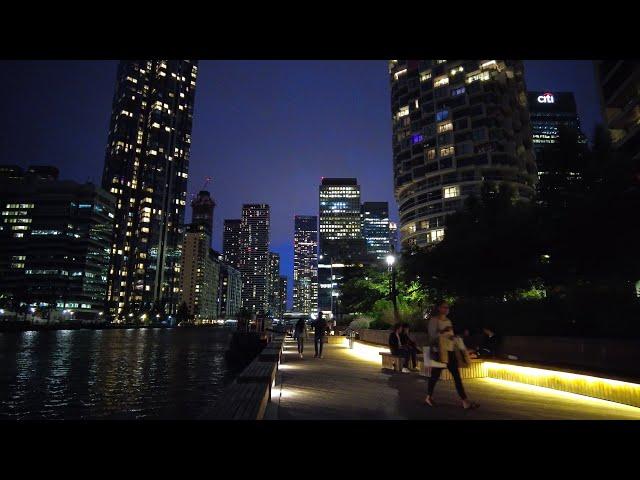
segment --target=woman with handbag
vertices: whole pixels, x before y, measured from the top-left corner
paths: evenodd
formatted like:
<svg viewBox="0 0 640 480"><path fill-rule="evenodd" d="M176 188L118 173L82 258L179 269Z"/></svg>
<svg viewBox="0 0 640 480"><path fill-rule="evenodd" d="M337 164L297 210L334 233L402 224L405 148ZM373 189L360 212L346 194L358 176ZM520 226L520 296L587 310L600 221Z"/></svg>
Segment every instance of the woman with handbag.
<svg viewBox="0 0 640 480"><path fill-rule="evenodd" d="M443 300L437 300L434 310L428 323L428 334L431 351L439 353L441 362L445 363L454 380L456 390L462 401L462 405L464 409L469 409L478 408L479 404L469 401L466 395L459 372L458 357L455 346L459 343L455 337L452 322L447 316L449 310L449 306L447 302ZM432 368L428 383L427 396L424 403L430 406L435 406L432 397L435 386L439 379L443 368Z"/></svg>

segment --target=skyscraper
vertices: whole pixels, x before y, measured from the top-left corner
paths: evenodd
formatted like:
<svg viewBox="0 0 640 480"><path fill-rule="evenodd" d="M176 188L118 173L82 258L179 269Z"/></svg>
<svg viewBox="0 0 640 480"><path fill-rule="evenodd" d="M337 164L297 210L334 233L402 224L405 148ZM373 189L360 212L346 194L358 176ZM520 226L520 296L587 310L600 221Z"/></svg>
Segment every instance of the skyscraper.
<svg viewBox="0 0 640 480"><path fill-rule="evenodd" d="M192 228L203 231L208 234L210 240L211 240L213 231L213 217L215 205L215 202L208 191L203 190L198 193L197 197L193 199L191 203L192 211L192 223L191 221Z"/></svg>
<svg viewBox="0 0 640 480"><path fill-rule="evenodd" d="M242 219L224 219L223 246L223 254L225 263L226 263L236 269L239 269L241 248L241 235Z"/></svg>
<svg viewBox="0 0 640 480"><path fill-rule="evenodd" d="M181 302L185 302L188 308L189 314L194 316L197 321L212 321L218 317L218 306L217 299L219 283L220 265L209 246L211 241L208 233L201 228L203 224L192 224L187 227L187 231L184 236L180 270Z"/></svg>
<svg viewBox="0 0 640 480"><path fill-rule="evenodd" d="M383 261L391 250L391 237L388 202L364 202L362 205L362 233L367 245L367 252L375 257L378 261Z"/></svg>
<svg viewBox="0 0 640 480"><path fill-rule="evenodd" d="M280 274L280 257L278 253L273 252L269 252L269 271L267 291L268 301L268 309L272 315L277 316L281 306L281 302L279 297L280 291L280 286L279 282Z"/></svg>
<svg viewBox="0 0 640 480"><path fill-rule="evenodd" d="M338 296L344 268L363 263L366 256L366 244L362 236L361 227L361 220L360 187L355 178L323 178L319 190L319 230L318 281L319 285L318 300L318 309L331 317L333 313L334 298Z"/></svg>
<svg viewBox="0 0 640 480"><path fill-rule="evenodd" d="M479 193L482 182L489 181L511 184L520 198L528 199L533 196L536 177L536 167L532 148L531 131L522 62L513 60L392 60L389 64L393 126L393 145L395 196L399 206L401 239L403 247L424 246L443 238L446 215L460 208L468 195Z"/></svg>
<svg viewBox="0 0 640 480"><path fill-rule="evenodd" d="M113 315L121 315L126 311L139 311L149 309L153 304L169 313L175 313L180 295L179 275L191 138L192 120L198 62L190 60L133 60L120 62L117 73L117 84L113 102L109 135L102 181L102 187L116 196L116 211L108 294L109 311Z"/></svg>
<svg viewBox="0 0 640 480"><path fill-rule="evenodd" d="M548 144L557 143L560 129L567 128L576 131L581 142L586 144L586 138L581 129L575 99L572 92L528 92L528 103L531 122L533 147L537 154Z"/></svg>
<svg viewBox="0 0 640 480"><path fill-rule="evenodd" d="M596 80L599 85L602 112L605 123L610 132L613 143L616 148L628 153L634 158L640 155L640 60L602 60L595 62L596 72Z"/></svg>
<svg viewBox="0 0 640 480"><path fill-rule="evenodd" d="M287 306L288 280L286 276L281 275L279 278L279 291L278 296L279 302L279 306L277 314L277 318L282 318L284 314L287 310Z"/></svg>
<svg viewBox="0 0 640 480"><path fill-rule="evenodd" d="M293 290L293 311L308 314L317 312L318 292L318 216L305 216L297 215L294 220L294 266L293 277L294 281Z"/></svg>
<svg viewBox="0 0 640 480"><path fill-rule="evenodd" d="M270 207L266 204L244 204L242 210L242 218L240 243L241 247L239 269L242 275L243 286L242 291L242 307L256 313L268 311L269 251Z"/></svg>

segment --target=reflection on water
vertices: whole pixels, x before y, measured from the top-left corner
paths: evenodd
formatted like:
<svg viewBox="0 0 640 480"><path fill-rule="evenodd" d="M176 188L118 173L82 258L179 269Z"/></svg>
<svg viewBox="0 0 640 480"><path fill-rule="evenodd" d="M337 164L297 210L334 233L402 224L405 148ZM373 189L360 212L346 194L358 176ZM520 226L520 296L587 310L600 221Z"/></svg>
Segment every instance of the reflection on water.
<svg viewBox="0 0 640 480"><path fill-rule="evenodd" d="M231 333L222 329L197 328L191 329L65 330L0 334L0 419L189 419L198 418L203 409L211 406L224 384L231 380L231 375L226 366L224 356Z"/></svg>

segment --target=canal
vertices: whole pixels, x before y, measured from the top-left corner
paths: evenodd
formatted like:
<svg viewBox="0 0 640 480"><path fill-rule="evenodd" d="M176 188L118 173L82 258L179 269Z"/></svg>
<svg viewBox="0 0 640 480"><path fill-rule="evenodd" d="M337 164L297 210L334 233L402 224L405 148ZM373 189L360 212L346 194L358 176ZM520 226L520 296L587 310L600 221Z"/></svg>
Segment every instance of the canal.
<svg viewBox="0 0 640 480"><path fill-rule="evenodd" d="M234 374L226 365L225 354L232 332L223 328L147 328L143 329L32 331L14 333L0 333L0 419L31 419L35 420L80 419L196 419L205 407L210 407L223 387L233 379Z"/></svg>

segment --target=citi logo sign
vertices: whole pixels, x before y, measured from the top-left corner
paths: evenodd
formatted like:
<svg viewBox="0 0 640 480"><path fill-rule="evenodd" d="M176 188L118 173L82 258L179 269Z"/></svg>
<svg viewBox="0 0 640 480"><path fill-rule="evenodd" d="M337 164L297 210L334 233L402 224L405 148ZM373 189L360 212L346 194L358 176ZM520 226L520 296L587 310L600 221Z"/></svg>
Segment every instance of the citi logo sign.
<svg viewBox="0 0 640 480"><path fill-rule="evenodd" d="M554 97L552 93L545 93L537 97L537 101L540 103L554 103Z"/></svg>

